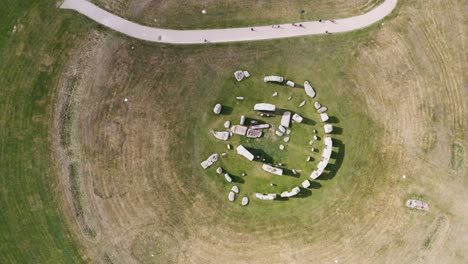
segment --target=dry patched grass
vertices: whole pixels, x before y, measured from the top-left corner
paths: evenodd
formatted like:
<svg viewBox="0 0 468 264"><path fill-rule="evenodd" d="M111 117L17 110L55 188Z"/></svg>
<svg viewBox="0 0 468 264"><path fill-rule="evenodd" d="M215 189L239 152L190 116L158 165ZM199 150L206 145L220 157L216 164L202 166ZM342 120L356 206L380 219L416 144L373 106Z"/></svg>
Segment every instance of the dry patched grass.
<svg viewBox="0 0 468 264"><path fill-rule="evenodd" d="M442 2L433 0L402 3L396 14L381 25L360 33L267 42L191 47L172 47L141 43L104 34L92 45L93 55L81 68L73 97L76 108L72 120L71 140L76 142L75 152L80 164L86 204L95 222L96 240L87 243L96 261L164 263L328 263L337 259L341 263L466 263L467 228L466 183L466 156L467 51L466 47L467 21L463 16L468 7L461 1ZM198 167L209 146L200 134L207 132L200 128L208 122L207 113L232 80L232 71L240 67L249 69L257 79L265 71L275 71L294 77L314 80L319 95L340 119L343 132L339 137L345 147L343 163L333 179L320 181L322 188L312 190L312 196L304 199L292 199L284 203L251 203L247 208L228 203L223 188ZM415 197L428 201L432 211L425 213L404 208L404 200Z"/></svg>
<svg viewBox="0 0 468 264"><path fill-rule="evenodd" d="M130 0L96 0L92 2L110 11L119 15L144 24L166 28L205 28L239 26L251 26L267 24L287 23L311 20L340 18L365 13L380 4L384 0L345 0L323 1L316 0L308 1L281 1L263 0L251 1L205 0L201 1L179 0L175 1L157 0L134 1ZM200 14L203 9L207 10L207 14Z"/></svg>

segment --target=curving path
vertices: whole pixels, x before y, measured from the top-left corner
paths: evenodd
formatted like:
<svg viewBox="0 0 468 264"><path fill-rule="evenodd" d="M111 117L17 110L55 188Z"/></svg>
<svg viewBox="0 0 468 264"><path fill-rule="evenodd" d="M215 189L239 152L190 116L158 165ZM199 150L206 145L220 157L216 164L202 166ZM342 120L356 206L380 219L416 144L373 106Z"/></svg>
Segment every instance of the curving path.
<svg viewBox="0 0 468 264"><path fill-rule="evenodd" d="M59 8L75 10L100 24L104 25L114 30L134 38L154 42L176 44L198 44L207 42L214 43L247 41L284 38L301 36L326 34L326 31L333 33L347 32L367 27L389 15L396 6L398 0L387 0L376 8L365 14L348 18L337 20L333 22L329 21L321 22L316 21L308 22L297 22L302 23L303 27L294 26L290 24L281 24L279 28L274 28L270 26L255 27L253 32L250 27L240 28L215 29L199 30L176 30L155 28L141 25L127 20L108 12L85 0L65 0Z"/></svg>

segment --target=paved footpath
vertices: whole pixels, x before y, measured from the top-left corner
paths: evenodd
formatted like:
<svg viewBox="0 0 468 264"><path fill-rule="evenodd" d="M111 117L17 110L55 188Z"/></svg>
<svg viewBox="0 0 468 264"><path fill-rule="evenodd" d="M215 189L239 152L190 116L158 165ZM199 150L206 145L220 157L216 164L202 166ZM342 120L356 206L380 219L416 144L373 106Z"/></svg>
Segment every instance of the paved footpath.
<svg viewBox="0 0 468 264"><path fill-rule="evenodd" d="M141 25L127 20L108 12L93 4L85 0L65 0L60 8L75 10L100 24L104 25L114 30L135 38L148 41L155 42L175 44L189 44L235 42L285 38L312 35L328 34L325 32L334 33L347 32L364 28L382 19L391 13L397 4L397 0L387 0L379 6L367 13L362 15L331 21L326 21L296 22L304 27L294 26L291 24L280 24L280 28L273 28L271 25L254 27L252 32L251 27L239 28L214 29L200 30L176 30L155 28Z"/></svg>

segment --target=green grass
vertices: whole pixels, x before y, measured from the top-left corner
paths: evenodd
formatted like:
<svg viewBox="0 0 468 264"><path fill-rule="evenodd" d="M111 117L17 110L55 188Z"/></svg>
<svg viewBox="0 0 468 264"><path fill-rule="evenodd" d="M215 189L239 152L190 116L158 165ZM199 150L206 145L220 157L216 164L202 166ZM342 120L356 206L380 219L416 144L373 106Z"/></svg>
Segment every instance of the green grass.
<svg viewBox="0 0 468 264"><path fill-rule="evenodd" d="M60 187L50 159L49 130L51 96L63 63L67 57L67 51L73 44L81 27L75 25L75 29L69 28L67 16L55 8L54 3L49 1L5 1L0 10L0 79L0 123L2 128L0 132L0 174L2 178L0 189L1 196L0 233L0 263L78 263L82 261L77 243L69 230L58 200L61 196ZM12 33L13 25L17 25L17 33Z"/></svg>

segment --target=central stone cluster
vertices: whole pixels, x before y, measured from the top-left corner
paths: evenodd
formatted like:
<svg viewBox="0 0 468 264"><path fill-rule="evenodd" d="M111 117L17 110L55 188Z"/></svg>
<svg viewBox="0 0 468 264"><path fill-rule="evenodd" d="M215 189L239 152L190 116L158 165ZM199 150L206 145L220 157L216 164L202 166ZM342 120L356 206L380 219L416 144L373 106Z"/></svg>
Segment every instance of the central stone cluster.
<svg viewBox="0 0 468 264"><path fill-rule="evenodd" d="M281 117L278 127L268 122L251 118L247 119L245 115L240 116L239 124L233 124L229 121L224 121L224 126L225 130L211 130L211 133L215 139L222 141L228 141L233 137L238 136L249 139L260 139L269 133L273 136L281 138L281 144L277 145L280 151L284 151L288 145L292 131L292 124L301 124L305 121L304 117L290 109L284 109L278 108L275 104L264 102L257 102L252 109L259 117L266 118ZM326 123L329 119L327 112L327 107L323 106L316 100L314 106L315 110L318 114L323 124L324 134L323 143L325 146L322 151L321 160L317 165L317 169L311 172L310 178L313 180L317 179L324 171L331 157L332 151L332 140L329 134L333 132L333 125ZM257 154L242 144L235 146L227 144L227 149L232 151L235 147L237 154L250 161L258 161L262 170L278 176L283 176L286 171L290 172L295 175L304 169L300 168L291 169L280 163L274 164L269 162L261 155ZM299 185L289 190L286 190L280 193L267 193L255 192L253 196L260 200L288 199L301 193L302 188L309 188L311 184L307 178ZM265 83L275 83L288 86L292 88L298 87L295 83L291 81L285 81L283 77L279 76L267 76L263 78ZM214 153L200 164L204 169L208 169L220 159L219 153ZM305 81L303 87L304 91L308 98L315 98L316 93L308 81ZM238 185L233 185L228 195L228 200L232 202L240 192ZM219 174L224 174L224 179L229 183L235 182L229 173L221 167L217 167L216 172ZM246 71L236 71L234 75L237 81L241 81L245 78L250 78L250 73ZM314 145L314 141L321 140L317 134L317 130L313 129L309 143L309 147ZM221 115L223 111L223 105L217 103L212 110L215 115ZM249 203L249 198L247 194L241 199L241 204L245 206ZM306 104L308 100L303 100L296 107L303 108ZM313 157L309 155L303 158L307 162L313 161ZM245 97L235 97L239 101L244 101ZM321 151L312 147L311 152L319 152ZM271 97L277 97L279 92L274 92ZM222 152L221 157L226 156L228 153ZM247 176L244 171L241 176ZM289 102L292 97L288 97Z"/></svg>

